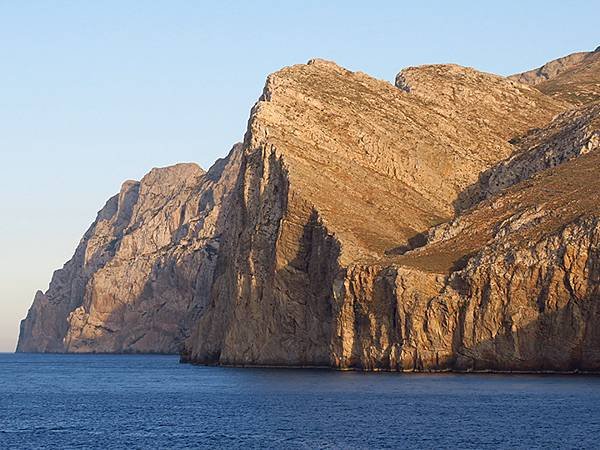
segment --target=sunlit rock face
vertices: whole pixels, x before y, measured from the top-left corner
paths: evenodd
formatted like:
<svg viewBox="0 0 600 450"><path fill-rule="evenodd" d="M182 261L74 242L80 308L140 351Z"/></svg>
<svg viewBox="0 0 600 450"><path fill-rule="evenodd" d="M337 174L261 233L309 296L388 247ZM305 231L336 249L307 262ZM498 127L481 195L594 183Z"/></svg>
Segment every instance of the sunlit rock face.
<svg viewBox="0 0 600 450"><path fill-rule="evenodd" d="M318 59L271 74L251 115L244 141L206 174L191 164L153 171L139 183L130 181L102 210L70 262L56 274L47 293L38 293L22 329L19 351L181 352L182 360L196 363L249 366L320 366L347 369L410 371L600 371L599 234L600 104L538 90L517 77L509 79L454 65L433 65L404 69L397 77L395 86Z"/></svg>
<svg viewBox="0 0 600 450"><path fill-rule="evenodd" d="M536 69L509 77L511 79L534 86L544 93L552 97L565 100L577 105L586 104L600 100L600 46L593 51L576 53L551 61L543 66Z"/></svg>
<svg viewBox="0 0 600 450"><path fill-rule="evenodd" d="M596 245L597 234L594 215L600 205L594 193L595 183L587 173L589 202L573 207L579 192L567 201L561 180L583 177L586 163L565 165L560 176L549 170L597 149L597 109L583 109L552 118L572 105L553 100L522 84L457 66L429 66L402 71L400 89L320 60L304 66L291 67L271 76L251 118L236 195L226 236L231 247L221 252L210 304L187 343L183 358L191 362L241 365L324 366L373 370L596 370L598 341L592 333L567 331L576 327L594 327L594 280L584 268L594 264L598 255L573 249ZM573 290L561 280L582 277L582 312L568 306ZM570 252L583 260L574 266L563 264ZM557 213L555 203L574 208ZM549 185L557 188L549 197L545 191ZM578 356L572 348L589 349Z"/></svg>
<svg viewBox="0 0 600 450"><path fill-rule="evenodd" d="M182 164L153 170L140 181L126 181L119 193L108 201L84 236L71 260L60 270L56 271L46 293L38 292L27 317L23 322L17 350L25 352L146 352L177 353L188 332L188 325L202 311L208 300L205 287L212 278L215 256L220 244L220 230L223 221L221 209L228 201L228 194L237 174L240 156L239 148L235 147L227 158L218 162L206 173L195 164Z"/></svg>

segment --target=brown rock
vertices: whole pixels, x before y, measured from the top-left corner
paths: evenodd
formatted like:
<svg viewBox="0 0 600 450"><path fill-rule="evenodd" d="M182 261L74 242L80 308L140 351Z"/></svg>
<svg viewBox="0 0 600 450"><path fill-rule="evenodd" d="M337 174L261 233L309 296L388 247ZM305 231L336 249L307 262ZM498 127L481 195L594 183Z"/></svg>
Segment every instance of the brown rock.
<svg viewBox="0 0 600 450"><path fill-rule="evenodd" d="M19 351L175 351L184 340L183 361L227 365L324 366L345 369L412 371L449 370L504 371L600 371L600 287L599 107L586 93L589 56L549 65L543 72L548 80L531 87L521 82L452 65L434 65L406 69L398 75L395 86L320 60L283 69L268 78L262 97L253 109L244 142L206 174L188 166L152 172L139 183L130 181L102 210L71 261L56 274L47 293L38 293L22 329ZM567 79L578 85L576 99L567 87ZM546 82L562 88L546 95ZM528 75L519 80L533 83Z"/></svg>
<svg viewBox="0 0 600 450"><path fill-rule="evenodd" d="M329 63L318 61L285 69L269 78L262 99L254 109L246 139L238 192L224 240L230 244L220 253L211 302L186 347L183 359L195 362L240 365L282 365L397 370L442 370L471 367L457 357L462 345L459 332L465 325L465 282L455 282L451 270L432 271L415 264L395 263L393 254L419 232L453 216L452 204L485 167L490 167L520 149L508 143L509 137L522 134L533 124L540 126L568 105L554 102L534 89L498 77L455 66L430 66L402 71L398 90L362 74L354 74Z"/></svg>
<svg viewBox="0 0 600 450"><path fill-rule="evenodd" d="M514 80L534 85L542 92L553 97L578 105L586 104L600 100L600 46L594 52L588 52L576 53L551 62L538 69L509 77Z"/></svg>
<svg viewBox="0 0 600 450"><path fill-rule="evenodd" d="M521 73L509 76L508 78L521 83L535 86L539 84L554 78L566 71L568 71L579 65L584 60L593 52L577 52L551 61L538 68Z"/></svg>

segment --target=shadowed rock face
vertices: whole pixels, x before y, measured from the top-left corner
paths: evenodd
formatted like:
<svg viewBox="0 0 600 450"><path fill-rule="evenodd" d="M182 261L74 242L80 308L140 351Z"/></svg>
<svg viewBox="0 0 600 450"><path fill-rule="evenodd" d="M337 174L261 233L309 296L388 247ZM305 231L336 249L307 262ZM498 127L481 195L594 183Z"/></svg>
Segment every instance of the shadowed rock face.
<svg viewBox="0 0 600 450"><path fill-rule="evenodd" d="M537 160L542 148L554 148L562 156L553 163L536 164L504 183L509 186L586 152L578 148L595 149L595 109L568 114L530 135L525 132L533 125L540 127L569 104L553 102L534 89L504 79L455 66L429 66L403 71L397 82L400 93L381 82L322 61L286 69L270 77L261 100L254 109L245 143L245 152L227 239L233 246L219 255L221 262L209 307L186 345L183 360L213 364L321 366L375 370L596 370L598 363L593 350L579 355L570 348L599 348L594 336L568 331L561 337L560 327L579 319L577 327L593 327L597 319L594 308L595 280L579 269L596 264L596 253L582 254L578 266L563 265L568 243L576 239L578 247L595 246L597 235L594 213L599 204L592 194L588 208L590 220L579 222L578 209L546 221L534 216L540 250L533 250L520 215L503 217L507 247L493 247L493 237L464 241L465 249L454 245L462 240L460 231L448 231L444 239L455 238L449 249L429 252L430 245L440 247L442 239L397 257L390 251L423 230L452 218L451 206L487 166L490 171L508 157ZM585 278L581 304L585 314L572 306L570 287L558 281L570 276ZM529 194L533 206L544 193L543 182ZM518 196L506 209L514 213L521 210ZM500 225L480 219L483 232ZM519 145L509 143L512 137L523 135ZM498 195L484 187L482 197ZM539 272L555 274L539 280Z"/></svg>
<svg viewBox="0 0 600 450"><path fill-rule="evenodd" d="M552 96L517 81L453 65L433 65L402 70L394 85L315 59L307 64L285 68L269 77L262 96L252 111L244 142L205 175L193 165L152 172L139 183L131 182L102 210L72 259L54 278L47 293L38 293L22 329L19 351L175 351L181 347L184 362L232 365L302 366L409 371L446 370L600 371L599 248L599 114L597 102L576 107L567 96Z"/></svg>

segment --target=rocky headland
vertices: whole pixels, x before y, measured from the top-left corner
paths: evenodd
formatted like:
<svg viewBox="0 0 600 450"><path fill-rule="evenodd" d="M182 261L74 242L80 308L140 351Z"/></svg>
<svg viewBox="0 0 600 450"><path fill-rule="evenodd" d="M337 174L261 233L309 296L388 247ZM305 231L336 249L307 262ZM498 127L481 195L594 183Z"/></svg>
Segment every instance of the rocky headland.
<svg viewBox="0 0 600 450"><path fill-rule="evenodd" d="M283 69L269 76L261 97L252 110L244 140L206 172L191 163L153 170L140 181L126 181L118 194L109 200L83 238L72 259L54 275L48 291L38 293L21 329L18 352L180 352L184 361L219 365L326 367L342 369L409 371L497 371L600 372L600 84L600 50L563 57L535 70L506 78L455 65L428 65L401 70L394 85L319 59Z"/></svg>

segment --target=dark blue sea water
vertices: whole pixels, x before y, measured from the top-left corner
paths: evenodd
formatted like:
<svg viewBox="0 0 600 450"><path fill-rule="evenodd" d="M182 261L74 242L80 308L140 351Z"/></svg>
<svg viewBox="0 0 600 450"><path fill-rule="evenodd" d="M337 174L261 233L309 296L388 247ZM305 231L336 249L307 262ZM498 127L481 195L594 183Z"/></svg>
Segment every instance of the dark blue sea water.
<svg viewBox="0 0 600 450"><path fill-rule="evenodd" d="M0 448L238 448L526 448L600 448L600 378L576 376L424 375L372 374L311 370L285 370L210 368L179 364L176 356L25 355L0 354Z"/></svg>

